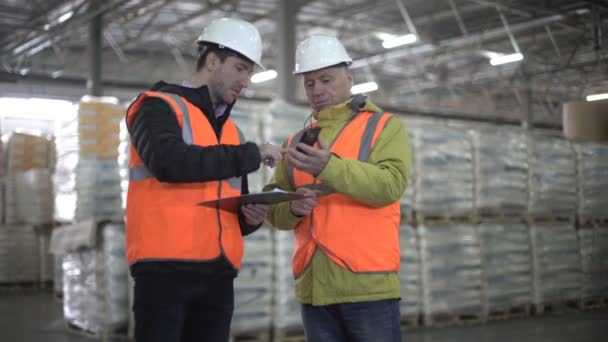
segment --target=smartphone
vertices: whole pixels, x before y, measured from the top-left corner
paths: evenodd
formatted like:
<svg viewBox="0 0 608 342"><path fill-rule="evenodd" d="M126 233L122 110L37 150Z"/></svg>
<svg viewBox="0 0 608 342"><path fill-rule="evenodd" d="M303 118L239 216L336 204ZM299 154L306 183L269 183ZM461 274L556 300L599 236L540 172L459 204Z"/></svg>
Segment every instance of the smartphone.
<svg viewBox="0 0 608 342"><path fill-rule="evenodd" d="M320 132L321 128L317 126L317 127L306 129L303 133L299 141L301 143L303 143L309 146L313 146L317 140Z"/></svg>

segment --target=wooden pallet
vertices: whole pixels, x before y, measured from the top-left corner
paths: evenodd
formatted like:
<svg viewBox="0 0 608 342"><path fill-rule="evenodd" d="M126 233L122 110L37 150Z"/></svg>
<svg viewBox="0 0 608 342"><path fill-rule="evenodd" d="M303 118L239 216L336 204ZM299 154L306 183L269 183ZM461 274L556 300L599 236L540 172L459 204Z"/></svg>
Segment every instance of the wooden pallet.
<svg viewBox="0 0 608 342"><path fill-rule="evenodd" d="M415 213L413 217L413 222L418 226L422 225L445 224L447 223L452 224L459 224L457 223L466 224L476 224L479 220L476 215L432 215L417 213Z"/></svg>
<svg viewBox="0 0 608 342"><path fill-rule="evenodd" d="M488 310L487 317L488 320L505 320L509 319L527 317L531 316L532 310L532 305L517 305L519 306L499 307L491 308Z"/></svg>
<svg viewBox="0 0 608 342"><path fill-rule="evenodd" d="M65 321L65 326L68 332L78 335L84 336L88 338L96 339L109 340L107 339L116 340L127 340L127 331L128 327L124 326L118 327L107 327L105 331L95 332L73 324L69 322Z"/></svg>
<svg viewBox="0 0 608 342"><path fill-rule="evenodd" d="M582 304L580 300L567 300L562 302L558 302L535 304L533 309L535 315L558 314L567 313L580 310L582 308Z"/></svg>
<svg viewBox="0 0 608 342"><path fill-rule="evenodd" d="M488 221L511 222L526 222L526 217L525 213L521 213L513 212L512 213L506 212L502 212L494 210L479 210L476 215L482 221Z"/></svg>
<svg viewBox="0 0 608 342"><path fill-rule="evenodd" d="M463 325L475 324L479 323L483 321L483 316L479 313L435 313L431 314L424 314L424 325L432 327L458 326Z"/></svg>
<svg viewBox="0 0 608 342"><path fill-rule="evenodd" d="M589 310L602 309L608 307L608 297L593 297L591 298L585 298L581 300L581 309L584 310Z"/></svg>
<svg viewBox="0 0 608 342"><path fill-rule="evenodd" d="M402 316L400 319L400 323L402 328L408 328L417 327L421 325L420 318L419 316Z"/></svg>
<svg viewBox="0 0 608 342"><path fill-rule="evenodd" d="M597 228L608 228L608 218L579 218L578 221L578 226L580 227Z"/></svg>
<svg viewBox="0 0 608 342"><path fill-rule="evenodd" d="M297 329L291 329L275 329L273 333L273 342L307 342L304 334L303 328Z"/></svg>
<svg viewBox="0 0 608 342"><path fill-rule="evenodd" d="M564 217L557 216L537 217L531 216L527 216L526 221L531 225L535 224L552 223L564 223L575 224L576 221L574 216L562 216Z"/></svg>
<svg viewBox="0 0 608 342"><path fill-rule="evenodd" d="M270 330L263 330L263 331L247 333L243 334L233 334L230 338L230 342L271 342L272 335Z"/></svg>
<svg viewBox="0 0 608 342"><path fill-rule="evenodd" d="M0 294L5 294L26 293L39 292L44 290L46 288L39 281L35 281L33 282L26 282L4 283L0 283Z"/></svg>

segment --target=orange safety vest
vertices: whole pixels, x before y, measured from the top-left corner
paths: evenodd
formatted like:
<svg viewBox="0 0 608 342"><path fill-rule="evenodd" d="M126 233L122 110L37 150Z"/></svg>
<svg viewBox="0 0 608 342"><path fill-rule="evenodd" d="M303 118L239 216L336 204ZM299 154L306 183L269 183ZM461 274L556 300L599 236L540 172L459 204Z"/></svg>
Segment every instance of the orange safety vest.
<svg viewBox="0 0 608 342"><path fill-rule="evenodd" d="M318 247L335 263L345 269L355 272L398 272L400 264L399 232L400 212L400 201L381 207L373 207L334 191L327 195L319 197L319 205L298 223L295 230L295 245L292 265L294 277L300 276L308 266ZM353 159L366 162L374 147L377 139L391 115L382 113L358 112L346 125L331 146L330 150L339 157ZM305 187L327 190L328 186L321 183L308 173L289 167L287 169L288 176L294 188ZM288 146L295 148L302 134L302 130L288 139Z"/></svg>
<svg viewBox="0 0 608 342"><path fill-rule="evenodd" d="M238 271L240 267L243 251L243 241L237 214L217 209L196 205L202 201L241 194L241 178L232 178L227 180L190 183L171 183L161 182L152 175L143 163L135 148L131 144L130 151L129 182L126 213L127 257L129 264L146 261L210 261L224 255ZM201 110L178 95L167 93L149 91L139 95L129 108L127 114L127 126L131 124L144 99L151 97L162 99L168 104L176 116L181 129L184 142L191 145L208 146L222 144L237 145L244 141L243 136L231 119L226 120L219 142L212 127ZM221 164L209 167L222 167Z"/></svg>

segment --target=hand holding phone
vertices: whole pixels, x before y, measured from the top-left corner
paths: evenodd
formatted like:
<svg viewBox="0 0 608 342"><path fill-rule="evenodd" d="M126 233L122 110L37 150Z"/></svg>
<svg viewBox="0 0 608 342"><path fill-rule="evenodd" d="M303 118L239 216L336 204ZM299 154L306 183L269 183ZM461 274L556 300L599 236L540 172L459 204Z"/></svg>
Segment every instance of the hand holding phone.
<svg viewBox="0 0 608 342"><path fill-rule="evenodd" d="M303 143L309 146L312 146L317 142L318 138L321 128L317 126L317 127L306 129L303 133L299 141L299 143Z"/></svg>

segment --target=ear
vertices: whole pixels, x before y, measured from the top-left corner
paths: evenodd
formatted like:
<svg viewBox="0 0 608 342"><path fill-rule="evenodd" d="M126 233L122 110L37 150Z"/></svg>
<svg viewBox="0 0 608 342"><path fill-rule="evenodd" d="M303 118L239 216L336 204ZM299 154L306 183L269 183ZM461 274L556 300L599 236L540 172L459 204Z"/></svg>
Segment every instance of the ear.
<svg viewBox="0 0 608 342"><path fill-rule="evenodd" d="M208 71L212 71L215 70L219 61L219 59L217 55L212 51L210 51L207 57L205 66Z"/></svg>
<svg viewBox="0 0 608 342"><path fill-rule="evenodd" d="M346 69L346 74L350 84L351 84L351 87L354 81L354 76L353 72L349 69Z"/></svg>

